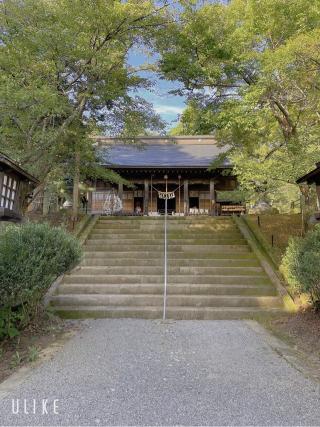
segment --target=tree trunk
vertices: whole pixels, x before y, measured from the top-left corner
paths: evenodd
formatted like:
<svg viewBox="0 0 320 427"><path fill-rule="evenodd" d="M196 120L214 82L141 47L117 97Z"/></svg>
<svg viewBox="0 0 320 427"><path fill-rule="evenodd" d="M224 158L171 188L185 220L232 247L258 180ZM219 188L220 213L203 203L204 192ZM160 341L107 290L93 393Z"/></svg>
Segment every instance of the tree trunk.
<svg viewBox="0 0 320 427"><path fill-rule="evenodd" d="M75 154L75 167L74 171L73 188L73 200L72 215L72 219L75 223L76 222L78 218L79 195L80 172L80 152L78 147L76 147Z"/></svg>

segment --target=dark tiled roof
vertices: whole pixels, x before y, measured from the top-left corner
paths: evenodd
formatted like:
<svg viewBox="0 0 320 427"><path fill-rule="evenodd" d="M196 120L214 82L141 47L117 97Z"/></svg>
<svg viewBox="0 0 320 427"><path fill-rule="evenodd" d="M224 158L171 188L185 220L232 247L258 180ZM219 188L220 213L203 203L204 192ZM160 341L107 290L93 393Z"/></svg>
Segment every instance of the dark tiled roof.
<svg viewBox="0 0 320 427"><path fill-rule="evenodd" d="M227 150L219 147L214 143L204 143L191 141L187 143L155 143L151 140L149 143L138 146L135 144L124 144L118 143L111 145L107 145L103 146L98 149L102 163L106 165L122 167L194 167L207 168L218 156ZM229 162L225 161L224 166L230 166Z"/></svg>

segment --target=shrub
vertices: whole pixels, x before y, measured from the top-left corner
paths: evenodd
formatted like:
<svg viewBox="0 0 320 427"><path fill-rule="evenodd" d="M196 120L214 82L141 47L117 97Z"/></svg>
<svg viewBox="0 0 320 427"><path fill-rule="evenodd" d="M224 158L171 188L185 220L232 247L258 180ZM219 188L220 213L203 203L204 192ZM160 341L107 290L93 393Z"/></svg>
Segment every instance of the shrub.
<svg viewBox="0 0 320 427"><path fill-rule="evenodd" d="M81 248L79 242L71 235L62 229L44 224L28 223L20 226L11 225L1 231L0 242L0 330L0 334L5 335L14 335L16 331L12 324L12 318L20 319L20 324L26 323L26 319L20 316L27 313L30 319L36 310L39 302L52 283L58 276L67 271L81 259ZM10 327L12 334L8 332Z"/></svg>
<svg viewBox="0 0 320 427"><path fill-rule="evenodd" d="M318 308L320 308L320 225L318 225L303 238L292 238L289 242L287 249L282 261L281 269L289 284L300 293L306 292L310 294L311 299L314 305Z"/></svg>

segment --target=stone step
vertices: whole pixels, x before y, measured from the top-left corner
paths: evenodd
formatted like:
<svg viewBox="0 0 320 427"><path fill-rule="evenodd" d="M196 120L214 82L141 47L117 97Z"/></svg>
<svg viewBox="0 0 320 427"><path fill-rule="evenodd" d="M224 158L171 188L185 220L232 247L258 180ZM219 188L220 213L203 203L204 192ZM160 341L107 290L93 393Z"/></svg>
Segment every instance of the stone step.
<svg viewBox="0 0 320 427"><path fill-rule="evenodd" d="M197 251L192 251L188 250L182 251L169 251L169 260L190 260L201 257L202 260L207 260L228 259L232 258L233 259L245 259L247 260L252 259L256 259L254 254L249 250L245 252L243 251L231 251L233 250L228 251L224 250L225 251L211 251L213 250L207 251L212 248L206 248L206 250L202 250L201 252Z"/></svg>
<svg viewBox="0 0 320 427"><path fill-rule="evenodd" d="M211 221L201 222L187 221L183 222L171 221L167 221L167 225L169 229L184 227L185 229L192 228L215 227L220 228L230 228L237 229L236 225L233 221L225 222L221 222ZM144 221L136 222L138 221L130 222L125 222L113 221L115 222L98 221L95 226L103 226L112 228L113 227L132 228L139 227L137 228L146 227L163 227L165 222L163 217L161 220L155 221Z"/></svg>
<svg viewBox="0 0 320 427"><path fill-rule="evenodd" d="M103 236L99 238L96 236L91 236L86 243L92 245L96 244L98 245L102 243L116 245L151 245L151 244L155 245L164 244L164 238L156 238L152 236L148 236L147 238L117 238L109 239ZM169 238L169 246L180 245L241 245L247 246L245 239L236 238L232 238L224 238L198 239L194 238L186 239L180 239L174 240Z"/></svg>
<svg viewBox="0 0 320 427"><path fill-rule="evenodd" d="M110 245L128 245L132 246L141 245L163 245L164 243L163 238L154 238L151 236L147 238L143 238L129 239L125 238L117 239L98 239L94 237L90 237L86 242L86 245L90 244L91 245L99 245L104 243Z"/></svg>
<svg viewBox="0 0 320 427"><path fill-rule="evenodd" d="M169 267L179 266L184 267L184 266L203 267L259 267L259 262L255 259L200 259L193 258L191 259L170 259L168 262ZM136 258L111 258L107 255L104 257L85 257L81 264L83 266L142 266L163 266L164 260L163 258L147 258L141 257L138 253Z"/></svg>
<svg viewBox="0 0 320 427"><path fill-rule="evenodd" d="M143 244L130 246L127 244L98 244L88 241L85 245L85 250L86 252L89 248L90 249L94 251L100 251L111 252L115 251L119 252L123 251L126 252L132 250L136 252L147 251L154 251L163 252L164 245L163 244L147 244L149 245Z"/></svg>
<svg viewBox="0 0 320 427"><path fill-rule="evenodd" d="M146 225L142 224L141 227L134 226L136 227L125 228L118 225L111 226L107 225L99 225L99 224L94 227L94 231L100 231L104 233L112 234L112 232L121 234L132 233L137 233L145 231L152 233L163 233L164 229L164 225L162 223L156 226ZM207 232L218 233L234 233L238 234L239 230L233 226L224 227L220 226L205 226L201 227L187 226L180 225L182 226L169 226L167 229L169 233L178 233L182 232L189 233L203 233Z"/></svg>
<svg viewBox="0 0 320 427"><path fill-rule="evenodd" d="M168 271L170 275L175 274L187 274L199 276L200 275L257 275L261 275L265 276L266 274L261 266L248 266L242 267L230 265L228 267L220 266L173 266L169 263Z"/></svg>
<svg viewBox="0 0 320 427"><path fill-rule="evenodd" d="M196 307L168 307L166 314L166 319L187 320L229 320L252 319L266 317L266 318L270 317L277 316L283 312L282 308L276 307L269 308L253 307Z"/></svg>
<svg viewBox="0 0 320 427"><path fill-rule="evenodd" d="M132 245L126 244L106 244L98 244L95 242L87 241L84 247L85 251L92 250L90 251L119 252L127 252L131 250L137 252L154 251L163 252L164 248L163 242L160 244L156 243L144 244L136 244ZM171 252L189 252L198 253L207 252L211 251L211 253L218 252L228 253L233 252L251 252L248 246L244 244L231 245L225 244L227 245L200 245L193 244L183 245L171 245L169 242L168 247L168 251L171 257Z"/></svg>
<svg viewBox="0 0 320 427"><path fill-rule="evenodd" d="M179 266L170 266L169 264L168 271L169 276L174 275L194 275L198 277L205 275L227 275L236 276L240 275L249 276L253 275L258 276L265 276L265 273L262 267L223 267ZM110 274L115 275L128 275L132 274L137 275L163 275L163 266L109 266L105 267L89 266L83 266L76 270L76 274L91 275L95 276L100 275L106 275Z"/></svg>
<svg viewBox="0 0 320 427"><path fill-rule="evenodd" d="M74 294L62 295L62 294L53 296L51 300L51 305L56 306L66 305L73 306L81 305L84 306L110 305L115 306L156 306L161 307L163 304L163 295L143 294L90 294L86 294Z"/></svg>
<svg viewBox="0 0 320 427"><path fill-rule="evenodd" d="M153 266L148 265L144 266L135 266L137 265L130 266L109 266L105 267L95 266L82 266L73 273L76 274L84 275L91 276L110 275L163 275L164 270L163 265Z"/></svg>
<svg viewBox="0 0 320 427"><path fill-rule="evenodd" d="M104 247L97 251L91 248L84 247L84 255L85 259L99 258L100 259L135 259L150 258L163 259L163 249L158 251L142 251L140 247L138 251L130 251L120 250L106 251ZM202 260L223 260L227 259L242 260L255 260L256 258L252 252L229 252L225 253L220 251L216 252L204 251L199 255L199 252L176 251L170 253L170 260L186 260L198 258L200 255Z"/></svg>
<svg viewBox="0 0 320 427"><path fill-rule="evenodd" d="M207 226L228 227L232 227L237 228L237 226L232 220L226 221L191 221L187 220L183 221L179 221L168 218L167 223L168 227L175 227L181 226L185 227L192 226L200 227ZM158 220L126 221L112 221L98 220L97 225L116 226L120 226L128 228L131 227L156 226L163 225L165 221L164 217L162 217Z"/></svg>
<svg viewBox="0 0 320 427"><path fill-rule="evenodd" d="M116 239L120 238L121 239L125 238L130 239L136 239L140 237L141 237L142 230L133 230L124 232L120 231L121 230L115 232L112 230L98 230L94 229L94 230L90 235L90 237L108 239ZM152 238L156 238L163 239L164 237L164 231L162 230L157 230L155 231L150 231L148 232L148 236L152 236Z"/></svg>
<svg viewBox="0 0 320 427"><path fill-rule="evenodd" d="M120 266L124 267L128 266L132 267L137 266L135 267L142 266L156 266L154 267L161 266L163 270L164 261L163 258L141 258L138 253L136 258L128 258L126 259L121 257L120 259L114 258L109 258L107 254L105 258L99 258L87 257L81 262L81 266L94 267L109 267L107 266L113 267Z"/></svg>
<svg viewBox="0 0 320 427"><path fill-rule="evenodd" d="M190 275L192 274L184 275L181 274L177 275L168 275L168 284L186 283L195 284L254 284L258 285L263 284L270 284L270 279L265 275L231 275L229 272L229 275Z"/></svg>
<svg viewBox="0 0 320 427"><path fill-rule="evenodd" d="M200 231L178 232L174 232L168 231L168 237L175 240L180 239L191 239L189 238L196 239L227 239L234 238L238 239L239 238L243 239L243 236L240 232L228 231L223 232L219 231L214 232L210 232L203 230L205 231Z"/></svg>
<svg viewBox="0 0 320 427"><path fill-rule="evenodd" d="M149 306L150 307L133 307L105 306L55 306L54 308L55 312L63 318L70 319L81 319L92 318L96 319L101 318L133 318L154 319L158 319L162 318L162 308Z"/></svg>
<svg viewBox="0 0 320 427"><path fill-rule="evenodd" d="M231 252L248 252L250 251L249 247L245 244L234 244L236 245L228 244L223 244L215 245L209 244L205 245L199 244L191 244L181 245L171 244L169 241L168 246L168 252L177 252L182 251L189 252L191 251L200 253L209 251L214 252L222 252L226 253Z"/></svg>
<svg viewBox="0 0 320 427"><path fill-rule="evenodd" d="M168 285L183 284L233 284L237 285L242 284L253 284L257 285L270 284L270 281L267 276L257 275L259 276L249 275L213 275L207 276L185 275L179 274L181 275L168 275ZM111 284L132 284L143 283L156 284L163 283L163 275L142 275L138 274L124 275L126 274L118 275L114 275L110 274L106 275L81 275L76 272L64 277L63 283L74 284L80 283Z"/></svg>
<svg viewBox="0 0 320 427"><path fill-rule="evenodd" d="M168 295L237 295L242 296L256 295L273 296L277 295L275 288L270 285L220 285L222 284L207 285L175 284L167 286L167 291ZM163 295L164 289L164 284L110 284L106 285L102 284L63 284L58 289L58 294L158 294Z"/></svg>
<svg viewBox="0 0 320 427"><path fill-rule="evenodd" d="M173 306L178 307L178 306L191 307L223 307L227 308L232 307L266 307L270 308L275 307L281 307L279 296L250 296L228 295L168 295L167 300L167 307Z"/></svg>
<svg viewBox="0 0 320 427"><path fill-rule="evenodd" d="M280 301L278 297L270 296L255 296L209 295L168 295L167 300L167 306L205 307L280 307ZM91 306L103 305L122 306L163 306L163 295L137 294L72 294L70 295L59 295L53 296L51 302L53 306L67 305L70 306L74 305Z"/></svg>
<svg viewBox="0 0 320 427"><path fill-rule="evenodd" d="M209 233L206 231L197 232L199 231L181 232L172 232L168 231L168 238L176 240L183 239L224 239L244 239L241 233L231 232L220 232ZM111 230L94 230L90 235L90 237L100 239L134 239L141 238L141 230L135 231L131 230L130 232L115 232ZM148 237L163 239L164 237L164 230L160 230L157 232L148 232Z"/></svg>
<svg viewBox="0 0 320 427"><path fill-rule="evenodd" d="M170 232L174 232L187 231L185 232L202 231L200 232L206 231L211 233L222 232L226 231L227 232L233 232L233 231L237 232L237 230L233 225L231 226L225 226L217 225L207 226L207 225L200 227L191 225L189 226L178 225L176 226L168 227L169 234ZM142 228L145 229L147 228Z"/></svg>
<svg viewBox="0 0 320 427"><path fill-rule="evenodd" d="M242 245L247 246L245 239L237 236L233 237L228 237L220 238L212 236L209 238L199 238L195 237L189 238L184 238L174 239L168 236L168 246L181 245Z"/></svg>
<svg viewBox="0 0 320 427"><path fill-rule="evenodd" d="M158 251L141 251L139 247L139 251L132 251L124 250L120 251L116 250L112 251L105 251L105 248L101 248L100 250L96 251L96 250L84 247L84 258L87 259L97 258L102 259L119 259L123 260L130 259L140 259L144 258L149 259L163 259L163 249Z"/></svg>
<svg viewBox="0 0 320 427"><path fill-rule="evenodd" d="M224 307L203 307L199 308L189 307L168 307L166 314L166 319L187 320L230 320L251 319L276 316L282 313L282 309L276 308L264 309L252 307L229 307L228 309ZM92 307L84 306L62 306L56 308L56 312L63 318L71 318L75 319L88 318L133 318L156 319L161 319L163 315L163 310L159 307L138 307L96 306Z"/></svg>
<svg viewBox="0 0 320 427"><path fill-rule="evenodd" d="M203 222L233 222L232 218L224 216L217 217L207 216L186 216L180 217L168 215L168 221L175 222L181 222L185 223L190 222L194 222L198 223ZM128 216L124 217L124 216L120 217L116 216L107 216L101 215L98 221L104 221L120 223L126 223L143 221L152 222L162 221L164 218L164 216L159 216L155 217L149 216Z"/></svg>

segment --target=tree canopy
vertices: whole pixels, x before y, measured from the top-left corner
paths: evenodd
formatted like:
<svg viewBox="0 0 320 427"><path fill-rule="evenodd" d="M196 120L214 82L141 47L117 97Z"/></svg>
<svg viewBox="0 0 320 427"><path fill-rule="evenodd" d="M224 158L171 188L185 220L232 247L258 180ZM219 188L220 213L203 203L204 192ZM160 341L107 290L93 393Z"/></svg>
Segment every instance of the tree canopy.
<svg viewBox="0 0 320 427"><path fill-rule="evenodd" d="M213 133L221 143L229 146L231 157L243 188L250 191L254 196L270 197L284 185L288 192L288 184L293 184L297 178L311 168L320 157L319 133L320 47L319 43L320 27L320 3L316 0L305 1L301 0L232 0L226 3L218 2L197 7L190 2L185 5L179 21L172 23L166 31L167 39L158 38L158 48L161 53L160 68L164 78L183 82L182 92L188 96L189 103L173 133L205 134Z"/></svg>
<svg viewBox="0 0 320 427"><path fill-rule="evenodd" d="M101 133L136 136L163 129L163 124L149 103L135 94L136 89L149 87L151 83L127 63L128 53L134 45L151 47L160 58L158 71L162 78L182 83L183 88L176 91L188 96L188 104L176 128L171 131L175 134L214 134L220 143L229 146L229 153L243 189L255 198L274 198L280 187L284 188L283 194L296 193L295 180L319 161L320 79L320 4L318 0L236 0L199 3L193 0L169 1L143 0L54 0L5 0L0 3L0 148L13 156L45 182L50 177L72 172L78 181L81 175L104 178L114 182L120 179L117 175L99 167L90 135Z"/></svg>
<svg viewBox="0 0 320 427"><path fill-rule="evenodd" d="M105 132L121 135L136 135L162 127L161 121L147 102L135 95L135 90L151 84L139 75L136 70L127 64L128 50L137 43L145 43L166 21L165 8L154 4L152 0L137 1L103 0L55 0L4 0L0 6L0 71L0 139L1 149L12 155L42 180L59 169L70 171L74 165L75 153L81 153L81 170L87 174L100 174L113 181L118 179L117 175L96 166L93 142L88 136L95 132Z"/></svg>

